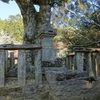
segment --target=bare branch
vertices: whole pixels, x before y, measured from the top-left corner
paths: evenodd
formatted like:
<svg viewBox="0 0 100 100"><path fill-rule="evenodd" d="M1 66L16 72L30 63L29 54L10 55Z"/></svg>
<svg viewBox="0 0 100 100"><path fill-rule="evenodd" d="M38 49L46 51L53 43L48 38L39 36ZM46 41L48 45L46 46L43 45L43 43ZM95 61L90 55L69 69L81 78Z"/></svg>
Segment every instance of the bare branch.
<svg viewBox="0 0 100 100"><path fill-rule="evenodd" d="M90 19L83 11L84 16L90 20L91 20L91 23L96 25L100 27L100 24L96 23L93 19ZM72 13L77 17L81 19L83 18L80 17L73 11L66 6L66 10Z"/></svg>
<svg viewBox="0 0 100 100"><path fill-rule="evenodd" d="M8 0L0 0L6 3L8 3L10 1Z"/></svg>
<svg viewBox="0 0 100 100"><path fill-rule="evenodd" d="M100 43L100 39L99 41L94 41L93 43L86 45L74 45L76 46L83 47L87 47Z"/></svg>

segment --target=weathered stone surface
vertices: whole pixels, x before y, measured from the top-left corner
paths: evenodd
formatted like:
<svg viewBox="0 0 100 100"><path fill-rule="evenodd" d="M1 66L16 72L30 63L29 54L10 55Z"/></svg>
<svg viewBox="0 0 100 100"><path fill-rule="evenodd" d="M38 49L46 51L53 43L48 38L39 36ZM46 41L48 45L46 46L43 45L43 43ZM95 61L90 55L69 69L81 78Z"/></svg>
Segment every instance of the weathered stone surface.
<svg viewBox="0 0 100 100"><path fill-rule="evenodd" d="M36 46L38 45L26 45L28 44L20 45L16 45L8 44L10 45L5 44L4 45L0 45L0 50L31 50L35 49L33 50L40 49L41 49L40 45Z"/></svg>
<svg viewBox="0 0 100 100"><path fill-rule="evenodd" d="M73 70L68 70L64 68L59 70L55 69L57 70L52 70L46 71L46 77L49 84L50 91L49 95L51 100L92 100L100 98L100 95L98 94L100 91L100 78L98 77L92 77L96 80L95 81L91 81L91 82L85 78L90 76L86 73L88 72L83 71Z"/></svg>
<svg viewBox="0 0 100 100"><path fill-rule="evenodd" d="M18 86L25 86L26 78L26 59L25 50L19 50L18 55Z"/></svg>
<svg viewBox="0 0 100 100"><path fill-rule="evenodd" d="M54 60L56 61L42 61L42 67L62 67L62 62L60 61Z"/></svg>
<svg viewBox="0 0 100 100"><path fill-rule="evenodd" d="M5 77L4 64L4 50L0 50L0 87L4 87Z"/></svg>
<svg viewBox="0 0 100 100"><path fill-rule="evenodd" d="M46 78L48 82L57 81L62 81L71 79L75 78L84 77L88 76L87 72L83 71L73 70L68 70L65 68L61 68L63 69L57 69L53 70L55 69L47 70L46 73Z"/></svg>
<svg viewBox="0 0 100 100"><path fill-rule="evenodd" d="M10 52L10 66L12 70L14 66L14 52Z"/></svg>
<svg viewBox="0 0 100 100"><path fill-rule="evenodd" d="M98 68L97 72L99 77L100 77L100 52L97 56L97 62Z"/></svg>
<svg viewBox="0 0 100 100"><path fill-rule="evenodd" d="M44 38L42 40L42 61L48 61L54 59L56 56L56 50L57 49L53 48L53 40L54 36L49 36L49 33L48 36L44 36Z"/></svg>
<svg viewBox="0 0 100 100"><path fill-rule="evenodd" d="M57 69L50 69L52 70L48 70L45 72L46 78L48 82L56 81L57 76L60 74L63 76L64 76L63 78L65 79L65 75L67 70L68 69L61 69L63 70ZM65 72L65 70L66 70L66 71Z"/></svg>
<svg viewBox="0 0 100 100"><path fill-rule="evenodd" d="M68 70L66 73L66 80L74 78L85 77L89 76L87 75L89 74L85 71L72 70Z"/></svg>
<svg viewBox="0 0 100 100"><path fill-rule="evenodd" d="M35 66L30 65L27 61L26 63L26 77L30 75L34 75L35 73Z"/></svg>
<svg viewBox="0 0 100 100"><path fill-rule="evenodd" d="M18 71L17 69L19 68L16 67L7 72L6 76L9 77L9 76L12 77L17 77Z"/></svg>
<svg viewBox="0 0 100 100"><path fill-rule="evenodd" d="M40 31L39 35L40 34L39 36L41 40L42 50L42 61L49 61L53 59L55 59L56 55L56 50L53 46L53 39L56 35L56 33L55 28L54 30L51 26L45 25L49 27L46 27L45 31L43 27L41 28L44 30ZM40 28L40 30L41 30L41 29Z"/></svg>
<svg viewBox="0 0 100 100"><path fill-rule="evenodd" d="M87 71L89 74L89 76L94 76L93 69L92 61L91 54L92 53L86 53L87 66Z"/></svg>
<svg viewBox="0 0 100 100"><path fill-rule="evenodd" d="M83 56L81 52L76 52L75 57L76 64L77 70L82 71L83 71Z"/></svg>
<svg viewBox="0 0 100 100"><path fill-rule="evenodd" d="M42 75L41 62L41 50L39 50L36 52L35 59L35 76L36 86L43 84L42 83Z"/></svg>
<svg viewBox="0 0 100 100"><path fill-rule="evenodd" d="M8 66L8 52L9 51L5 50L5 74L7 74Z"/></svg>
<svg viewBox="0 0 100 100"><path fill-rule="evenodd" d="M83 80L79 80L79 78L74 78L76 79L65 80L67 81L60 81L52 82L48 85L50 85L50 90L51 88L50 92L49 97L50 95L51 100L96 100L94 99L99 100L100 98L100 94L99 96L100 88L100 78L96 78L96 81L91 83L90 83L87 81Z"/></svg>
<svg viewBox="0 0 100 100"><path fill-rule="evenodd" d="M22 90L22 92L27 94L31 94L35 92L35 88L32 86L24 86Z"/></svg>

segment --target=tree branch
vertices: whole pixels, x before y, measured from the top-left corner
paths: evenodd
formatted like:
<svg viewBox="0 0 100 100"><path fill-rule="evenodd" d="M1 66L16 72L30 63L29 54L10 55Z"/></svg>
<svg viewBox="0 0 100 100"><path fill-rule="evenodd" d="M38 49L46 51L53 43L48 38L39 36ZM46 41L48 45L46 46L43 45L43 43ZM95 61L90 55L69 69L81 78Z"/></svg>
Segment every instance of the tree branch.
<svg viewBox="0 0 100 100"><path fill-rule="evenodd" d="M91 20L92 23L100 27L100 24L96 23L93 19L90 19L83 11L84 16L90 20ZM80 17L73 11L66 6L66 10L72 13L77 17L81 19L83 18Z"/></svg>

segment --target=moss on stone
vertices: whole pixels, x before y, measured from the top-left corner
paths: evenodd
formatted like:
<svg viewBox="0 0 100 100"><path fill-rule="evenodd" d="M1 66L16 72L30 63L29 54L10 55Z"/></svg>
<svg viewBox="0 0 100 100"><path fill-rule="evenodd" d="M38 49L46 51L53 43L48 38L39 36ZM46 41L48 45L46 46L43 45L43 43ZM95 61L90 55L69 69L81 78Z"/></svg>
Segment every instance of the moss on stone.
<svg viewBox="0 0 100 100"><path fill-rule="evenodd" d="M14 94L18 93L20 94L21 92L22 94L22 88L0 88L0 96L5 96L11 93L16 93Z"/></svg>
<svg viewBox="0 0 100 100"><path fill-rule="evenodd" d="M27 79L35 79L35 76L31 75L30 75L25 78Z"/></svg>

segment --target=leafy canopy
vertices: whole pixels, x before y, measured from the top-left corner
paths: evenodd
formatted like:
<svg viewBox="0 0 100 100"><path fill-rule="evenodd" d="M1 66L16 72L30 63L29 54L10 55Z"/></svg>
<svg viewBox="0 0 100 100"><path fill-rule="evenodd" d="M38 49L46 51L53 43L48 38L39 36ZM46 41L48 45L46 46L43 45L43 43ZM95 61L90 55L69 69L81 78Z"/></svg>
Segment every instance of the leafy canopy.
<svg viewBox="0 0 100 100"><path fill-rule="evenodd" d="M24 31L23 27L23 23L22 18L20 14L16 14L18 15L13 16L15 15L10 15L8 19L2 20L0 20L0 31L4 30L2 31L9 36L10 36L12 36L10 37L15 39L15 41L22 42ZM11 34L12 34L13 35L11 35Z"/></svg>

